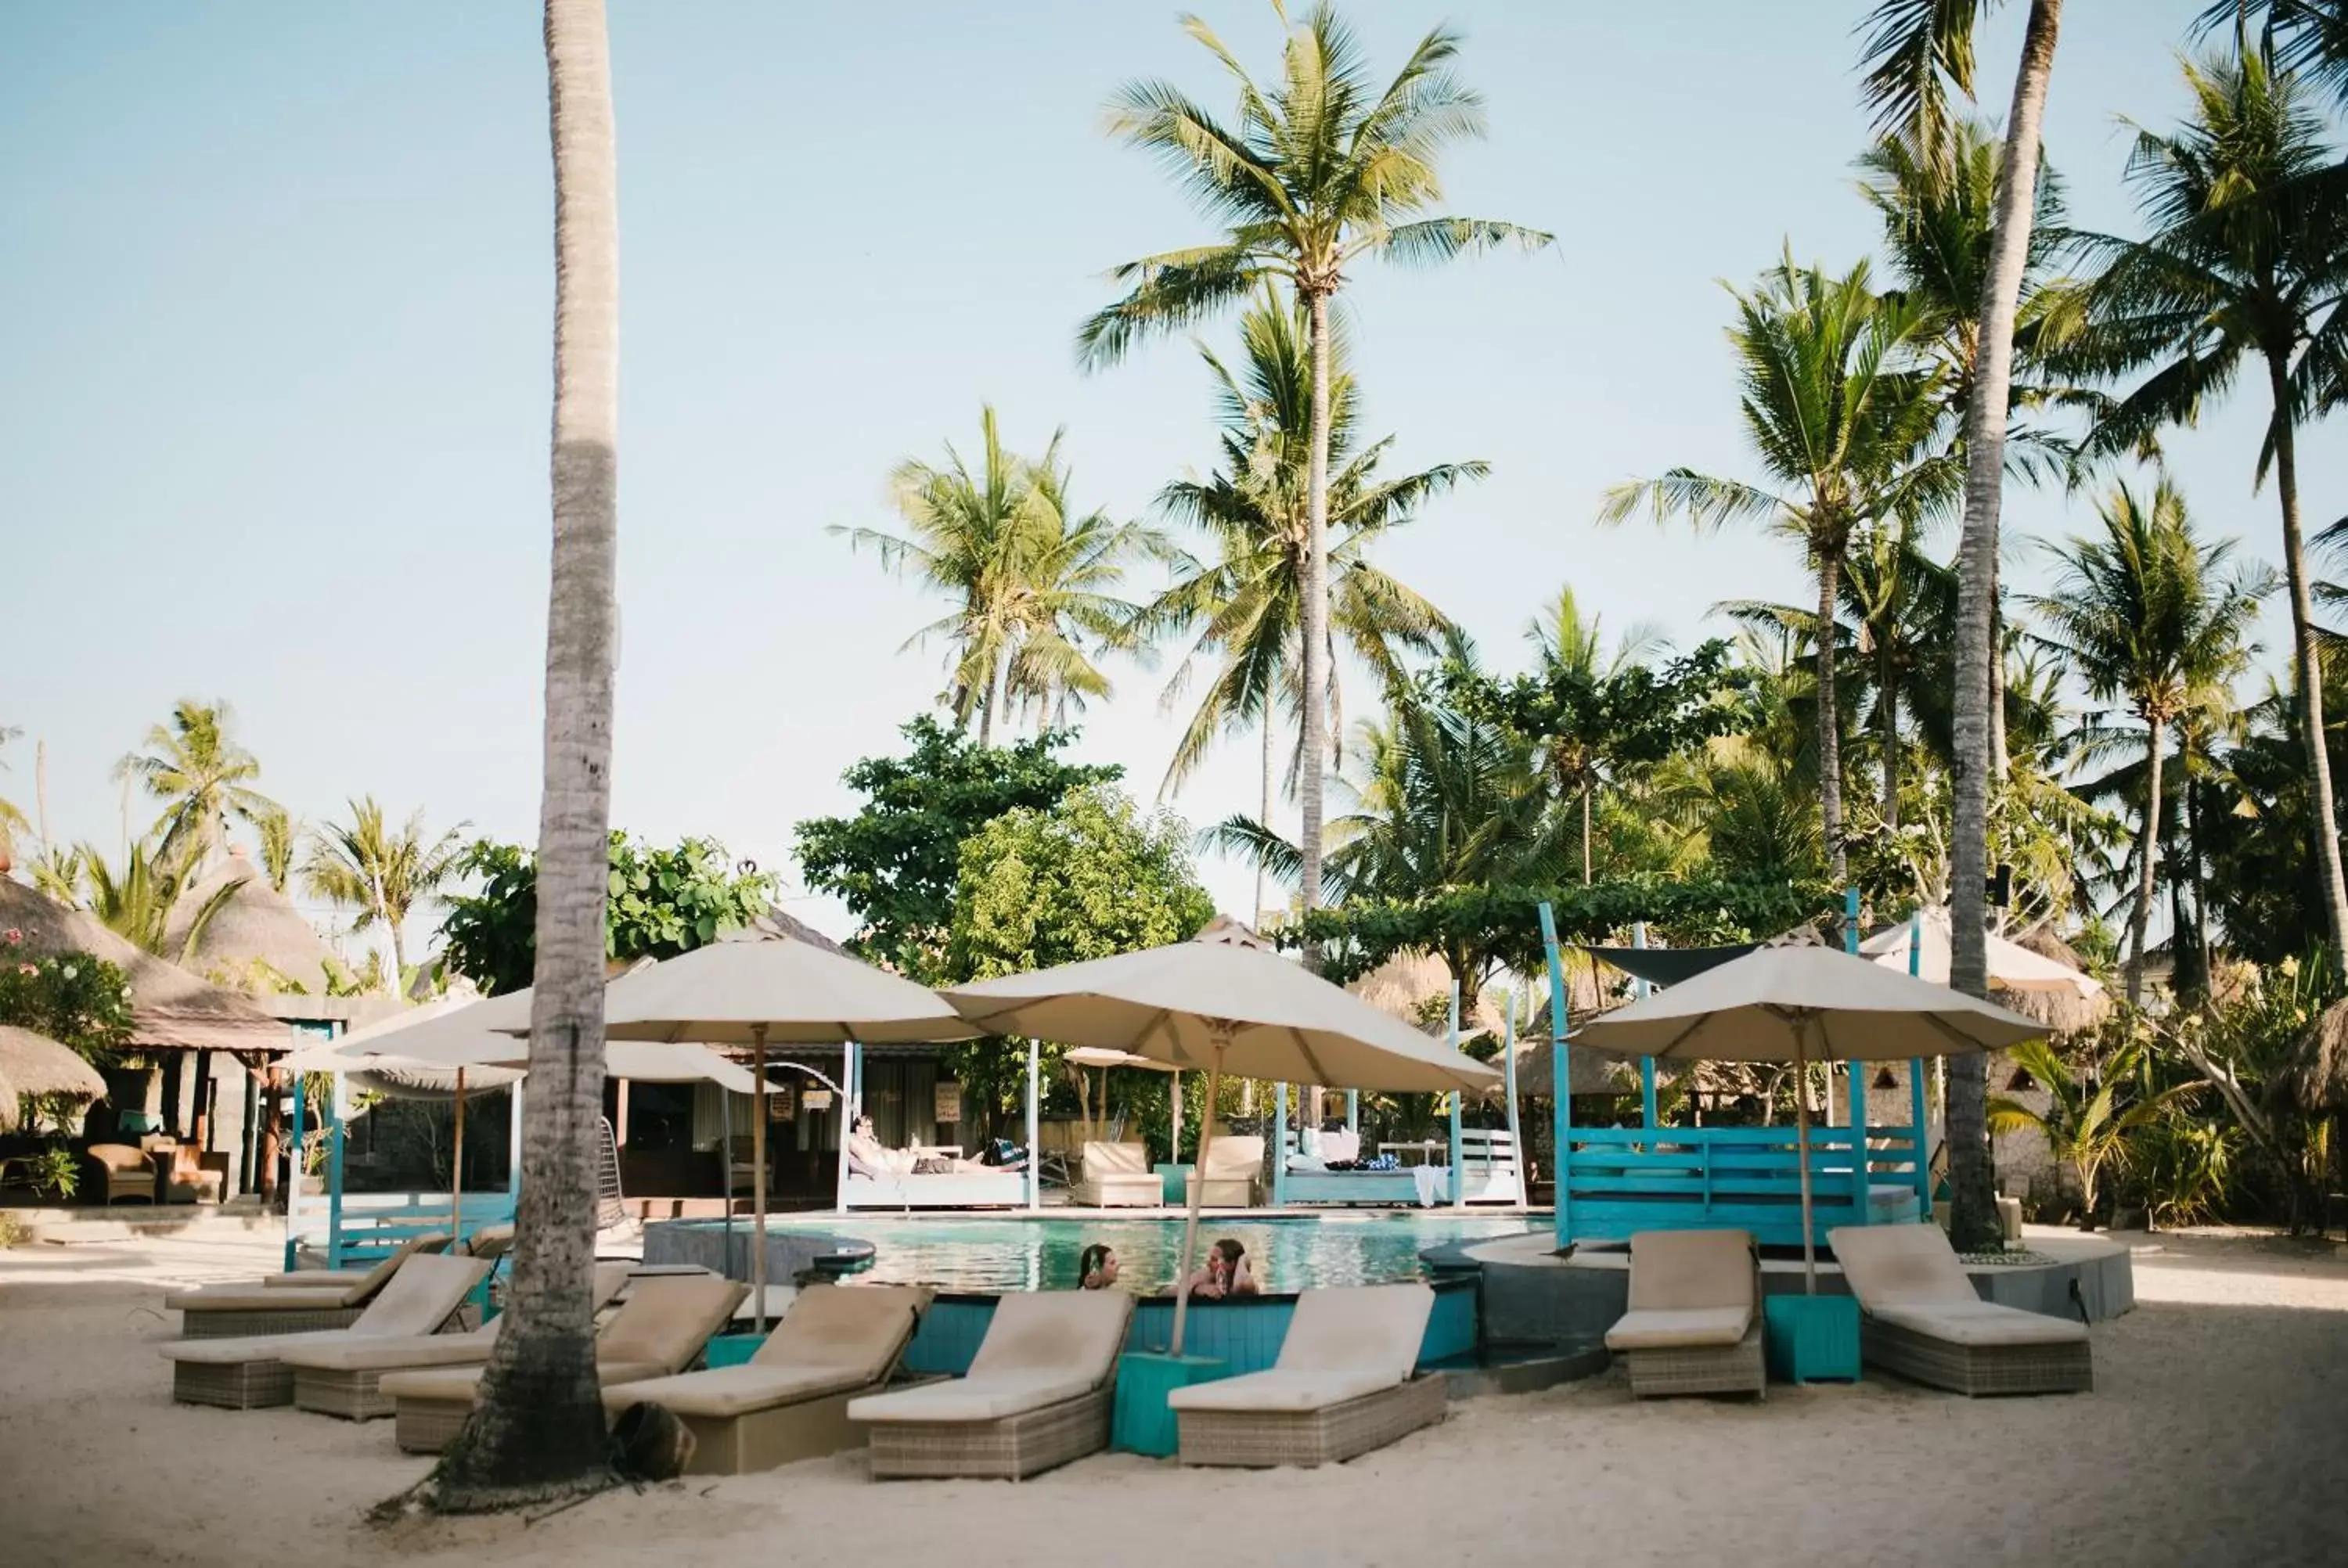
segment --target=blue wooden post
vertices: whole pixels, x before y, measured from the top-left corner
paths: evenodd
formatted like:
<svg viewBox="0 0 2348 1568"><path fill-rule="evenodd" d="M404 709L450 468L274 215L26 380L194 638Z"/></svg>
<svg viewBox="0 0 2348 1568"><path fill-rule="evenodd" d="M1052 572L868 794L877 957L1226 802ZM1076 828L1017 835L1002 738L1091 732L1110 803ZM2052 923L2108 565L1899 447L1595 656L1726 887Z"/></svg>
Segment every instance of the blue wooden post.
<svg viewBox="0 0 2348 1568"><path fill-rule="evenodd" d="M1872 1222L1868 1149L1867 1081L1864 1064L1855 1061L1846 1064L1849 1079L1847 1094L1848 1123L1851 1152L1850 1182L1853 1207L1853 1224L1865 1225ZM1846 889L1844 931L1846 952L1857 956L1859 943L1859 895L1855 887Z"/></svg>
<svg viewBox="0 0 2348 1568"><path fill-rule="evenodd" d="M1505 1021L1504 1050L1504 1091L1516 1189L1516 1207L1520 1211L1528 1206L1529 1194L1525 1152L1519 1120L1519 1083L1514 1011L1516 999L1512 991L1502 995Z"/></svg>
<svg viewBox="0 0 2348 1568"><path fill-rule="evenodd" d="M1289 1127L1289 1085L1283 1081L1275 1085L1275 1122L1272 1136L1269 1141L1273 1160L1271 1201L1275 1208L1284 1206L1288 1159L1285 1146Z"/></svg>
<svg viewBox="0 0 2348 1568"><path fill-rule="evenodd" d="M328 1269L340 1269L343 1266L343 1228L342 1225L345 1131L340 1104L343 1079L341 1072L333 1073L324 1113L328 1131Z"/></svg>
<svg viewBox="0 0 2348 1568"><path fill-rule="evenodd" d="M1542 901L1538 907L1551 991L1554 1222L1556 1238L1560 1250L1572 1243L1570 1189L1571 1122L1569 1027L1566 986L1551 905Z"/></svg>
<svg viewBox="0 0 2348 1568"><path fill-rule="evenodd" d="M1641 1058L1641 1081L1643 1127L1652 1129L1658 1125L1656 1076L1653 1057ZM1647 945L1645 922L1633 923L1633 947L1643 949ZM1643 999L1649 994L1649 983L1643 979L1634 978L1634 997Z"/></svg>
<svg viewBox="0 0 2348 1568"><path fill-rule="evenodd" d="M303 1073L290 1073L293 1100L286 1195L286 1224L283 1268L291 1273L297 1266L298 1231L301 1188L304 1173L304 1148L305 1103Z"/></svg>
<svg viewBox="0 0 2348 1568"><path fill-rule="evenodd" d="M1040 1209L1039 1095L1040 1075L1040 1041L1031 1036L1027 1043L1025 1112L1027 1184L1027 1207L1032 1212Z"/></svg>
<svg viewBox="0 0 2348 1568"><path fill-rule="evenodd" d="M1928 1107L1924 1079L1924 1061L1920 1057L1910 1061L1910 1113L1913 1129L1914 1178L1921 1216L1929 1221L1933 1214L1929 1142L1927 1134ZM1909 972L1911 978L1921 978L1921 908L1911 914Z"/></svg>
<svg viewBox="0 0 2348 1568"><path fill-rule="evenodd" d="M1453 1207L1463 1207L1467 1202L1465 1173L1463 1167L1463 1112L1464 1091L1456 1089L1451 1094L1448 1147L1450 1198ZM1461 987L1455 979L1451 989L1448 1025L1448 1043L1455 1053L1460 1047Z"/></svg>

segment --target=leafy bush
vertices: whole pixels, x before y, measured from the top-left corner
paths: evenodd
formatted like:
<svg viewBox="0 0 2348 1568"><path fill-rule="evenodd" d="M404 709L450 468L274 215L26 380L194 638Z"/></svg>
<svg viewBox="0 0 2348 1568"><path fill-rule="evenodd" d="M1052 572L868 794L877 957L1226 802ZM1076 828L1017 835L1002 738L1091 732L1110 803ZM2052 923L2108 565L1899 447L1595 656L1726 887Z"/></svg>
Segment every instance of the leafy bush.
<svg viewBox="0 0 2348 1568"><path fill-rule="evenodd" d="M32 1159L28 1184L37 1194L64 1201L71 1199L78 1191L80 1172L78 1160L70 1150L61 1145L52 1145L42 1150Z"/></svg>

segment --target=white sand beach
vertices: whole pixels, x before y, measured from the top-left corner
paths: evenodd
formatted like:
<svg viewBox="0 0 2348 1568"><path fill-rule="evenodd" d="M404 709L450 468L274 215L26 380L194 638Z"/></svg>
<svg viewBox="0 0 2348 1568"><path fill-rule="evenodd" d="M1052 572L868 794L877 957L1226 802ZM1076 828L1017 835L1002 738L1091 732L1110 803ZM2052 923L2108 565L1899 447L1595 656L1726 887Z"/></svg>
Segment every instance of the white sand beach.
<svg viewBox="0 0 2348 1568"><path fill-rule="evenodd" d="M2250 1237L2162 1235L2137 1258L2137 1310L2095 1331L2097 1391L2085 1396L1972 1401L1880 1379L1852 1388L1774 1389L1765 1405L1684 1399L1632 1405L1621 1372L1544 1393L1455 1403L1446 1424L1348 1465L1321 1472L1204 1473L1123 1455L1096 1457L1025 1483L870 1483L853 1455L755 1476L613 1492L545 1517L366 1525L361 1512L424 1474L429 1462L398 1454L386 1421L357 1426L285 1409L240 1413L173 1406L156 1344L175 1327L160 1305L168 1285L249 1276L273 1266L273 1248L253 1242L146 1241L0 1252L0 1562L14 1565L548 1562L584 1567L671 1563L958 1564L1020 1561L1150 1565L1637 1563L2338 1563L2348 1561L2342 1477L2348 1460L2348 1260L2339 1249Z"/></svg>

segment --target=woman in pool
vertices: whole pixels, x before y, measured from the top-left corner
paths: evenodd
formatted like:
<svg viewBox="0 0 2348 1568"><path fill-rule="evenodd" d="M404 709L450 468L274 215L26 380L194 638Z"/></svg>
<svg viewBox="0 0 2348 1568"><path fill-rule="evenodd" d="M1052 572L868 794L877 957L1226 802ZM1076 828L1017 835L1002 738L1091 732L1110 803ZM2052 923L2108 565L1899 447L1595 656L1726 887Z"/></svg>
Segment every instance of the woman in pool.
<svg viewBox="0 0 2348 1568"><path fill-rule="evenodd" d="M1086 1290L1106 1289L1114 1286L1118 1276L1118 1261L1113 1249L1105 1245L1097 1243L1087 1245L1080 1255L1080 1287Z"/></svg>
<svg viewBox="0 0 2348 1568"><path fill-rule="evenodd" d="M1249 1270L1244 1247L1235 1239L1226 1237L1213 1243L1206 1257L1204 1267L1191 1278L1188 1286L1194 1298L1220 1299L1257 1294L1259 1287Z"/></svg>

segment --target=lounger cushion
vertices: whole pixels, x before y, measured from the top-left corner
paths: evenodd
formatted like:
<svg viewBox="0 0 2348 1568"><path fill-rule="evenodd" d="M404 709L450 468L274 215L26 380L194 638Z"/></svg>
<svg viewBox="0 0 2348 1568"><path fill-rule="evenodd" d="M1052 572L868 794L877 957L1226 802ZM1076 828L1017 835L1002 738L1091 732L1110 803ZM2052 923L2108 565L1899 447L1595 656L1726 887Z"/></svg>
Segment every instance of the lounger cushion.
<svg viewBox="0 0 2348 1568"><path fill-rule="evenodd" d="M1230 1135L1214 1137L1209 1146L1205 1174L1209 1182L1253 1178L1260 1170L1264 1157L1265 1141L1262 1136Z"/></svg>
<svg viewBox="0 0 2348 1568"><path fill-rule="evenodd" d="M850 1419L899 1422L970 1422L994 1420L1041 1409L1085 1395L1099 1386L1102 1378L1086 1372L1038 1369L976 1376L851 1400L846 1411Z"/></svg>
<svg viewBox="0 0 2348 1568"><path fill-rule="evenodd" d="M1176 1389L1166 1396L1169 1409L1229 1411L1297 1412L1321 1410L1395 1387L1397 1380L1376 1368L1307 1369L1278 1368Z"/></svg>
<svg viewBox="0 0 2348 1568"><path fill-rule="evenodd" d="M813 1286L798 1293L784 1317L752 1358L750 1365L805 1368L835 1368L860 1384L876 1382L886 1377L901 1352L931 1293L917 1287Z"/></svg>
<svg viewBox="0 0 2348 1568"><path fill-rule="evenodd" d="M1118 1290L1010 1294L1000 1298L967 1377L957 1380L856 1399L847 1409L851 1420L953 1422L993 1420L1041 1409L1088 1393L1108 1379L1123 1346L1134 1300Z"/></svg>
<svg viewBox="0 0 2348 1568"><path fill-rule="evenodd" d="M1147 1147L1139 1143L1091 1141L1084 1143L1081 1153L1081 1166L1084 1178L1088 1181L1120 1175L1151 1176Z"/></svg>
<svg viewBox="0 0 2348 1568"><path fill-rule="evenodd" d="M1416 1365L1435 1297L1428 1286L1416 1282L1398 1285L1309 1289L1300 1295L1274 1365L1279 1371L1335 1374L1342 1381L1360 1375L1375 1378L1365 1392L1407 1380Z"/></svg>
<svg viewBox="0 0 2348 1568"><path fill-rule="evenodd" d="M607 1387L602 1398L608 1410L616 1413L642 1401L658 1404L679 1414L718 1419L728 1419L870 1386L876 1379L833 1366L800 1366L753 1363L671 1377L660 1377Z"/></svg>
<svg viewBox="0 0 2348 1568"><path fill-rule="evenodd" d="M1735 1345L1741 1342L1751 1326L1753 1312L1748 1306L1687 1308L1643 1308L1628 1313L1607 1332L1604 1342L1609 1349L1619 1351Z"/></svg>
<svg viewBox="0 0 2348 1568"><path fill-rule="evenodd" d="M279 1311L331 1310L353 1305L345 1289L272 1289L249 1283L202 1287L167 1296L164 1306L169 1309L185 1311Z"/></svg>
<svg viewBox="0 0 2348 1568"><path fill-rule="evenodd" d="M1945 1235L1936 1225L1920 1224L1836 1227L1827 1237L1852 1293L1869 1313L1879 1314L1893 1307L1978 1304L1981 1298Z"/></svg>
<svg viewBox="0 0 2348 1568"><path fill-rule="evenodd" d="M611 1363L643 1362L655 1367L654 1375L681 1371L694 1359L711 1336L726 1326L736 1306L747 1293L747 1285L706 1273L634 1278L626 1301L600 1336L596 1353L599 1369Z"/></svg>
<svg viewBox="0 0 2348 1568"><path fill-rule="evenodd" d="M306 1343L288 1344L276 1358L296 1368L341 1372L396 1370L401 1368L473 1365L486 1362L494 1347L499 1318L470 1332L383 1337L314 1339L309 1335L285 1337ZM241 1341L191 1341L197 1345Z"/></svg>
<svg viewBox="0 0 2348 1568"><path fill-rule="evenodd" d="M172 1341L158 1347L165 1358L177 1362L220 1365L284 1359L287 1353L298 1348L322 1348L349 1344L348 1329L311 1331L280 1336L260 1336Z"/></svg>
<svg viewBox="0 0 2348 1568"><path fill-rule="evenodd" d="M2086 1326L2079 1321L1978 1301L1971 1305L1888 1307L1873 1315L1879 1319L1948 1343L1973 1347L2021 1347L2088 1342L2090 1336Z"/></svg>
<svg viewBox="0 0 2348 1568"><path fill-rule="evenodd" d="M1755 1306L1756 1284L1752 1237L1741 1229L1694 1231L1653 1231L1635 1233L1631 1239L1631 1275L1628 1307L1634 1313L1647 1308L1675 1312L1696 1308L1735 1307L1749 1316Z"/></svg>

